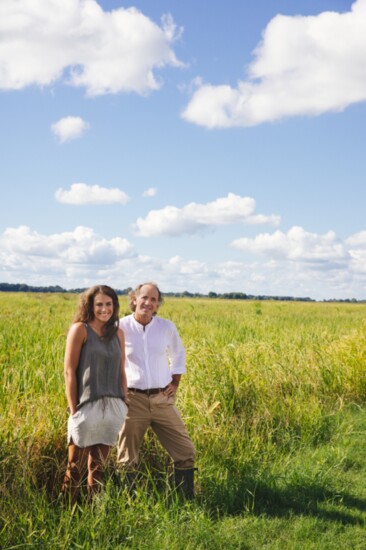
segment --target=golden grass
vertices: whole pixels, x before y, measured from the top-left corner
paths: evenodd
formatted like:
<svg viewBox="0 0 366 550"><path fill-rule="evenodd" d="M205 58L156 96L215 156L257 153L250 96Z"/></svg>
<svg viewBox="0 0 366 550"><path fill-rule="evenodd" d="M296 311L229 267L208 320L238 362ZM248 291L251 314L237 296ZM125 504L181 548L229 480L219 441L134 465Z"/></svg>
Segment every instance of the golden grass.
<svg viewBox="0 0 366 550"><path fill-rule="evenodd" d="M327 437L330 417L347 402L360 400L365 397L366 385L365 365L366 353L365 330L366 306L362 304L267 302L168 298L160 313L177 324L187 351L187 374L183 379L179 393L179 405L198 450L198 461L208 468L227 463L231 468L272 458L279 448L288 448ZM66 333L74 314L77 299L75 295L0 293L0 435L2 471L7 472L6 487L14 488L15 479L26 478L30 470L37 483L49 487L58 482L58 473L66 453L66 405L63 376L63 357ZM121 311L128 312L127 298L120 297Z"/></svg>

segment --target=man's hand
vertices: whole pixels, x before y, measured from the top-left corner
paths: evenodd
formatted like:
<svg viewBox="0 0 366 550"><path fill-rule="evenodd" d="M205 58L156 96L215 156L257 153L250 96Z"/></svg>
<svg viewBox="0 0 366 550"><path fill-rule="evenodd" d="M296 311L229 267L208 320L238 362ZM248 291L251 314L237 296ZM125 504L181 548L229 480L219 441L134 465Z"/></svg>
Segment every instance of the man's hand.
<svg viewBox="0 0 366 550"><path fill-rule="evenodd" d="M172 381L167 387L164 392L164 395L168 396L166 397L171 397L175 396L179 385L181 375L173 375L173 379Z"/></svg>

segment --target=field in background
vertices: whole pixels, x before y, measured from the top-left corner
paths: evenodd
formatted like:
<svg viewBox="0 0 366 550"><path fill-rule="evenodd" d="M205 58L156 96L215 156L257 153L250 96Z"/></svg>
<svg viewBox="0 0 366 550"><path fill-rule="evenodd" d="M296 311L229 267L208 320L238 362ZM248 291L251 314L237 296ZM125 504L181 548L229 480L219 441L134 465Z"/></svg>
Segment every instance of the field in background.
<svg viewBox="0 0 366 550"><path fill-rule="evenodd" d="M325 548L343 539L353 548L360 548L366 505L362 498L351 522L346 520L345 497L350 495L344 476L354 466L343 439L352 437L356 423L360 433L365 427L355 404L363 405L366 394L366 304L228 301L168 298L159 313L176 323L186 347L188 371L179 388L178 404L197 449L197 499L193 504L181 505L167 498L161 480L168 465L165 456L153 438L147 436L143 452L143 464L160 473L160 485L150 478L132 502L112 477L108 479L106 493L93 507L71 513L61 505L58 495L61 476L65 466L67 417L62 366L66 332L75 312L77 295L0 293L0 547L109 548ZM127 298L120 297L121 315L128 313Z"/></svg>

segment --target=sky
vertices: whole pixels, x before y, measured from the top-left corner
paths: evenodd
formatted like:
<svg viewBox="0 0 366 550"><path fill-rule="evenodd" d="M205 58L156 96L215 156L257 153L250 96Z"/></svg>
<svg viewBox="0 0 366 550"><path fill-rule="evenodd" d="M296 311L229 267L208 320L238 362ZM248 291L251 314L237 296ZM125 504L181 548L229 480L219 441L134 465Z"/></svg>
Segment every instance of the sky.
<svg viewBox="0 0 366 550"><path fill-rule="evenodd" d="M119 290L154 280L164 292L241 292L253 295L309 297L313 299L366 299L366 188L365 181L366 103L366 1L308 0L255 0L136 0L128 3L118 0L0 0L0 153L1 157L0 282L61 286L68 290L105 283Z"/></svg>

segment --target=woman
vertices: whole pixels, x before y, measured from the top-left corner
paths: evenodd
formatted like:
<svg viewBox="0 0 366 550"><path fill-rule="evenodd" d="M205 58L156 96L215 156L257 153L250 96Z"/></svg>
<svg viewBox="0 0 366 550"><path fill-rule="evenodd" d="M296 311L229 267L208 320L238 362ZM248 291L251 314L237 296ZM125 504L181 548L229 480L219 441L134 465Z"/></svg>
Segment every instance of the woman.
<svg viewBox="0 0 366 550"><path fill-rule="evenodd" d="M69 495L72 506L77 500L82 480L87 470L87 492L90 497L101 488L104 475L104 467L111 448L115 443L128 409L124 401L127 395L127 384L124 364L125 360L124 349L124 334L118 326L119 318L119 304L117 295L113 289L104 285L92 287L81 295L77 314L67 336L64 364L64 372L67 398L70 416L68 422L68 463L63 485L63 492Z"/></svg>

